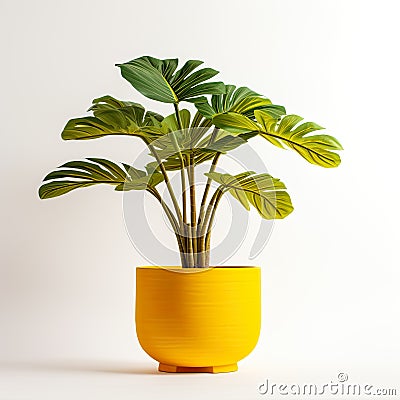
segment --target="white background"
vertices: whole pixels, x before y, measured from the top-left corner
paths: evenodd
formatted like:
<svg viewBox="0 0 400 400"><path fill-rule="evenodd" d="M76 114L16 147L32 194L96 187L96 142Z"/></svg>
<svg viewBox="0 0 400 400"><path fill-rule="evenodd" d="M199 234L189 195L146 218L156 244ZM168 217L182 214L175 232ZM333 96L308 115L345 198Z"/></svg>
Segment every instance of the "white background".
<svg viewBox="0 0 400 400"><path fill-rule="evenodd" d="M348 373L351 381L400 389L399 258L399 123L399 12L396 1L191 1L0 1L1 75L1 195L0 362L0 399L105 399L160 398L261 399L256 387L267 378L277 383L328 382L340 372ZM52 200L40 201L36 193L44 174L66 161L94 155L128 162L144 149L138 141L110 137L98 141L62 142L59 135L67 119L83 115L93 98L106 94L137 101L167 114L170 108L144 99L122 78L114 64L149 54L160 58L199 59L221 71L220 80L250 87L293 112L324 126L343 143L342 166L329 170L310 165L293 152L275 149L265 141L256 144L271 173L287 183L296 211L285 220L276 223L273 235L262 255L249 262L246 245L228 263L233 264L257 264L263 267L263 328L257 349L239 365L239 373L222 375L169 375L156 373L157 364L141 351L133 330L134 268L145 263L131 244L124 226L121 195L107 187L83 190Z"/></svg>

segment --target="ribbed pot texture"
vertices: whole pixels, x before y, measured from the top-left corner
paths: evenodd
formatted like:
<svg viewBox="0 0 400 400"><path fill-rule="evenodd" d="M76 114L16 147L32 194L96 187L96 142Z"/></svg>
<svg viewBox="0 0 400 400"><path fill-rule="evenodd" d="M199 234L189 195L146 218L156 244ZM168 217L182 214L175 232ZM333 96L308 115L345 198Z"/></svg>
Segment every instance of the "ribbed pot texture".
<svg viewBox="0 0 400 400"><path fill-rule="evenodd" d="M139 341L144 351L159 363L159 370L166 372L229 372L237 370L237 362L247 356L254 348L258 340L260 330L261 316L260 267L216 267L204 269L183 269L179 267L137 267L136 272L136 330Z"/></svg>

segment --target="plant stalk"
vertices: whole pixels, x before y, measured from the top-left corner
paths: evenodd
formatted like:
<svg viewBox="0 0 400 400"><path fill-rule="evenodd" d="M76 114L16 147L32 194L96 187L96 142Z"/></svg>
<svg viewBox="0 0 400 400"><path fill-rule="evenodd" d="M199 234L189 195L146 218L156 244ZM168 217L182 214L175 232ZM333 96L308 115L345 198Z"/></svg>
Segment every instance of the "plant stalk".
<svg viewBox="0 0 400 400"><path fill-rule="evenodd" d="M212 224L212 220L210 225L210 218L214 215L215 217L215 210L221 198L224 193L220 185L216 190L213 195L210 201L205 214L204 220L201 226L200 231L199 239L200 247L199 251L201 255L202 261L202 266L208 267L209 260L207 259L206 236L211 234Z"/></svg>
<svg viewBox="0 0 400 400"><path fill-rule="evenodd" d="M197 241L199 264L202 266L207 266L208 264L205 257L205 246L204 237L201 232L204 221L206 209L206 203L209 192L211 187L212 179L208 177L202 198L197 225ZM216 153L213 159L212 163L210 167L209 172L210 173L214 172L221 153ZM219 129L214 127L208 146L213 144L216 138Z"/></svg>
<svg viewBox="0 0 400 400"><path fill-rule="evenodd" d="M191 233L192 248L194 260L194 265L198 267L197 246L197 232L196 225L197 221L196 214L196 199L195 182L194 159L192 152L190 155L188 171L189 179L190 195L191 217L191 223L190 227Z"/></svg>
<svg viewBox="0 0 400 400"><path fill-rule="evenodd" d="M206 184L203 195L201 203L198 221L198 226L200 227L204 219L204 216L206 208L206 201L211 187L212 179L208 177ZM222 153L217 153L214 157L211 165L209 170L209 174L215 171L217 163L221 154Z"/></svg>
<svg viewBox="0 0 400 400"><path fill-rule="evenodd" d="M199 227L202 224L204 216L206 204L206 202L211 185L212 179L208 177L206 184L201 203L198 222ZM212 163L210 167L209 173L211 173L215 171L216 167L216 165L221 154L222 153L217 153L214 157ZM209 146L213 144L217 135L219 128L214 128L209 142L208 145Z"/></svg>
<svg viewBox="0 0 400 400"><path fill-rule="evenodd" d="M181 150L174 134L172 131L171 135L173 143L179 157L181 166L180 172L181 180L182 202L183 222L184 232L186 244L185 248L187 252L188 266L193 268L194 264L193 245L191 237L191 228L189 228L187 221L187 210L186 191L185 162ZM178 125L178 128L182 131L183 128L182 123L180 116L179 107L177 103L174 103L175 113Z"/></svg>
<svg viewBox="0 0 400 400"><path fill-rule="evenodd" d="M146 189L158 200L167 216L167 217L170 222L175 234L179 249L181 262L183 267L187 266L186 256L184 247L183 238L180 233L180 229L179 224L172 212L159 193L156 188Z"/></svg>
<svg viewBox="0 0 400 400"><path fill-rule="evenodd" d="M147 143L147 145L150 151L155 158L160 168L161 172L162 173L169 193L174 206L175 211L178 219L181 230L181 234L185 233L184 232L183 227L183 219L182 214L180 210L179 205L176 198L166 170L155 148L149 143Z"/></svg>
<svg viewBox="0 0 400 400"><path fill-rule="evenodd" d="M215 217L217 208L224 192L221 190L217 195L215 199L215 200L209 220L208 225L206 232L204 247L205 247L204 251L205 255L205 263L208 267L210 259L210 244L212 227Z"/></svg>

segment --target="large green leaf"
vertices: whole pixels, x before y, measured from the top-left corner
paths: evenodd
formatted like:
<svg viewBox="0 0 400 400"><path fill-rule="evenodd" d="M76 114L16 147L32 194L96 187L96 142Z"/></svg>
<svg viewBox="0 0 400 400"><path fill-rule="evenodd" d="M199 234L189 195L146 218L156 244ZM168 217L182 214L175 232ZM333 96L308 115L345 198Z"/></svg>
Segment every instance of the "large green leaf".
<svg viewBox="0 0 400 400"><path fill-rule="evenodd" d="M308 135L312 132L325 129L314 122L299 123L304 119L296 115L287 115L280 122L266 113L256 110L255 115L262 129L260 135L274 144L277 141L282 143L294 150L310 163L328 168L337 167L340 163L340 156L332 150L342 150L343 148L335 137L328 135Z"/></svg>
<svg viewBox="0 0 400 400"><path fill-rule="evenodd" d="M181 159L179 151L183 157L184 166L188 165L189 158L193 155L195 164L211 159L213 155L204 154L199 143L207 133L211 125L211 121L202 118L201 114L197 113L191 122L190 113L187 109L179 110L182 130L179 129L179 125L175 114L171 114L164 119L161 124L163 129L164 135L152 142L152 146L157 153L159 158L165 160L163 163L167 170L172 170L181 169L182 165ZM151 165L155 165L153 162Z"/></svg>
<svg viewBox="0 0 400 400"><path fill-rule="evenodd" d="M228 132L221 130L218 131L213 142L210 142L211 134L205 135L209 129L208 122L211 120L204 120L205 126L197 127L193 127L180 131L176 131L166 134L152 143L160 158L164 160L163 164L166 170L179 170L182 166L181 159L178 154L176 145L177 143L184 161L184 166L188 165L189 156L193 156L194 165L197 165L210 160L218 153L226 153L235 149L245 143L256 134L252 133L245 133L238 136L233 136ZM158 163L150 163L154 166Z"/></svg>
<svg viewBox="0 0 400 400"><path fill-rule="evenodd" d="M270 100L261 96L257 93L246 87L241 87L237 88L233 85L225 85L225 94L213 95L209 103L206 97L199 98L194 102L197 109L204 117L214 123L214 120L218 115L220 123L224 119L224 115L229 114L231 119L233 115L246 116L244 127L239 125L236 131L231 128L229 133L219 130L216 140L211 140L211 134L201 142L199 146L207 147L208 151L213 151L225 153L234 149L245 143L252 137L258 134L251 133L254 126L252 122L255 118L254 113L257 110L262 110L269 113L269 115L279 118L286 112L284 107L272 104ZM249 124L248 119L251 121Z"/></svg>
<svg viewBox="0 0 400 400"><path fill-rule="evenodd" d="M190 126L190 114L189 110L185 109L183 109L179 111L180 119L182 126L180 127L175 113L172 114L164 118L162 122L161 121L162 126L166 129L166 132L173 132L177 131L181 129L188 129Z"/></svg>
<svg viewBox="0 0 400 400"><path fill-rule="evenodd" d="M66 140L82 140L99 138L109 135L124 135L141 137L148 141L152 141L162 135L161 126L162 116L156 113L149 111L146 112L143 106L136 103L118 100L110 96L104 96L93 100L93 104L88 111L93 111L93 116L71 119L66 125L62 133L62 138Z"/></svg>
<svg viewBox="0 0 400 400"><path fill-rule="evenodd" d="M115 186L115 190L121 191L134 190L148 190L154 187L163 180L163 176L158 172L147 173L125 164L119 165L113 162L103 159L97 158L89 158L84 161L71 161L62 165L56 170L48 174L44 179L44 183L39 189L39 195L41 199L45 199L59 196L67 193L75 189L86 187L98 184L107 184Z"/></svg>
<svg viewBox="0 0 400 400"><path fill-rule="evenodd" d="M203 95L224 93L225 87L222 82L206 82L219 72L215 70L207 67L194 72L194 70L204 62L196 60L188 60L182 68L176 71L178 64L178 59L168 59L162 60L148 56L144 56L122 64L117 64L121 71L122 76L137 90L145 96L151 99L167 103L178 103L184 100L189 100Z"/></svg>
<svg viewBox="0 0 400 400"><path fill-rule="evenodd" d="M262 109L269 112L270 114L278 117L285 114L285 107L272 104L270 100L261 96L257 93L246 87L240 87L236 89L236 86L232 85L225 85L225 94L220 94L212 95L210 104L205 96L196 100L195 105L199 112L206 118L211 119L217 115L228 112L235 112L246 116L250 118L254 118L254 111Z"/></svg>
<svg viewBox="0 0 400 400"><path fill-rule="evenodd" d="M233 135L229 132L219 129L216 133L212 142L211 139L211 135L208 135L202 138L202 139L197 145L202 151L214 153L226 153L246 143L251 138L257 135L257 133L249 132L238 135Z"/></svg>
<svg viewBox="0 0 400 400"><path fill-rule="evenodd" d="M312 122L298 124L304 119L296 115L288 115L281 119L275 118L267 112L258 109L254 113L256 118L256 122L243 115L234 112L218 115L212 119L215 125L230 132L235 135L251 132L256 133L278 147L282 147L286 146L294 150L310 163L327 168L336 167L340 164L340 156L334 151L343 149L340 143L333 136L327 135L309 135L310 133L324 128Z"/></svg>
<svg viewBox="0 0 400 400"><path fill-rule="evenodd" d="M220 184L220 188L224 192L228 192L235 198L249 211L251 204L256 209L263 219L282 219L292 212L293 208L289 194L285 191L286 187L279 179L275 178L268 174L261 174L255 175L254 171L248 171L234 176L229 174L223 174L215 172L204 174L208 177Z"/></svg>
<svg viewBox="0 0 400 400"><path fill-rule="evenodd" d="M259 128L258 124L249 118L241 114L233 112L229 112L217 115L213 118L213 122L218 128L223 129L235 135L237 135L248 132L258 132L260 128Z"/></svg>

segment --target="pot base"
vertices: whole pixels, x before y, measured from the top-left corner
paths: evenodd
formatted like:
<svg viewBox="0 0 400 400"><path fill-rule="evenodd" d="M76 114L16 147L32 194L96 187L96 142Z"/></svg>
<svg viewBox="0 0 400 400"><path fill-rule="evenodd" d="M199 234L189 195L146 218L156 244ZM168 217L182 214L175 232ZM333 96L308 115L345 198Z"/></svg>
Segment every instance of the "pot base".
<svg viewBox="0 0 400 400"><path fill-rule="evenodd" d="M238 370L237 363L226 365L217 366L201 367L193 367L177 366L160 363L158 369L160 372L183 373L214 373L233 372Z"/></svg>

